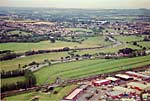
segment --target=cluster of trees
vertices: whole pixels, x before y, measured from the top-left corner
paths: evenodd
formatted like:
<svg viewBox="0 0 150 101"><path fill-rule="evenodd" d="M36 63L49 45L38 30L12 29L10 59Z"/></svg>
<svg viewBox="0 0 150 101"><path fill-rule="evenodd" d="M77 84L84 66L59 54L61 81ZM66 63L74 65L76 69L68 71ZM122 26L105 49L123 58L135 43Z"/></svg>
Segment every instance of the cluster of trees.
<svg viewBox="0 0 150 101"><path fill-rule="evenodd" d="M13 59L22 55L23 54L18 53L6 52L4 53L2 53L0 57L0 61L8 60Z"/></svg>
<svg viewBox="0 0 150 101"><path fill-rule="evenodd" d="M134 50L130 48L126 48L124 49L120 49L118 53L128 54L128 55L132 57L139 56L145 56L146 54L144 50Z"/></svg>
<svg viewBox="0 0 150 101"><path fill-rule="evenodd" d="M134 50L130 48L126 48L124 49L120 49L118 53L129 54L131 54Z"/></svg>
<svg viewBox="0 0 150 101"><path fill-rule="evenodd" d="M72 35L71 39L67 39L63 37L62 37L57 40L68 42L72 42L83 43L81 42L85 40L86 39L82 39L80 40L78 39L73 36Z"/></svg>
<svg viewBox="0 0 150 101"><path fill-rule="evenodd" d="M28 56L38 54L48 53L53 52L58 52L69 51L71 49L69 47L65 47L61 49L47 50L43 50L33 51L29 51L25 52L25 55Z"/></svg>
<svg viewBox="0 0 150 101"><path fill-rule="evenodd" d="M9 53L12 51L10 50L0 50L0 54Z"/></svg>
<svg viewBox="0 0 150 101"><path fill-rule="evenodd" d="M150 41L150 36L145 36L143 41Z"/></svg>
<svg viewBox="0 0 150 101"><path fill-rule="evenodd" d="M0 34L0 43L13 42L39 42L44 40L48 40L48 35L46 34L42 35L38 34L9 34L9 32L5 32L7 33Z"/></svg>
<svg viewBox="0 0 150 101"><path fill-rule="evenodd" d="M1 74L0 72L1 78L7 78L11 77L24 76L25 74L25 70L21 70L17 69L18 70L6 71L2 70Z"/></svg>
<svg viewBox="0 0 150 101"><path fill-rule="evenodd" d="M143 50L147 50L145 49L147 48L140 45L136 42L133 42L133 45L137 46L143 49Z"/></svg>
<svg viewBox="0 0 150 101"><path fill-rule="evenodd" d="M31 71L27 70L25 72L25 81L13 83L12 84L8 84L1 86L1 91L2 93L8 91L14 90L25 89L32 87L36 85L36 78Z"/></svg>

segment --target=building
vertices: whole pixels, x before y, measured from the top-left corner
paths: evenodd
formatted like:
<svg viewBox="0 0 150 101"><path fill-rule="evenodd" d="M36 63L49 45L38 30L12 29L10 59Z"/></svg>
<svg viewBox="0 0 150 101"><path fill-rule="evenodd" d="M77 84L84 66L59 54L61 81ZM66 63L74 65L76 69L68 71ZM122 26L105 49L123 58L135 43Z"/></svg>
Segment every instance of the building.
<svg viewBox="0 0 150 101"><path fill-rule="evenodd" d="M123 92L119 91L110 91L112 92L107 92L106 95L111 98L114 99L118 99L122 97L123 96L124 96Z"/></svg>
<svg viewBox="0 0 150 101"><path fill-rule="evenodd" d="M150 76L149 76L142 74L130 71L127 71L126 74L130 76L132 76L143 79L144 80L149 80L150 78Z"/></svg>
<svg viewBox="0 0 150 101"><path fill-rule="evenodd" d="M74 90L69 94L69 95L64 98L64 100L69 101L76 101L76 100L78 96L83 90L84 89L78 88Z"/></svg>
<svg viewBox="0 0 150 101"><path fill-rule="evenodd" d="M128 75L122 74L117 74L114 76L123 80L133 80L133 78Z"/></svg>
<svg viewBox="0 0 150 101"><path fill-rule="evenodd" d="M119 86L116 86L112 89L115 91L120 91L124 93L124 94L135 95L137 93L136 90L132 89Z"/></svg>
<svg viewBox="0 0 150 101"><path fill-rule="evenodd" d="M126 98L122 98L121 101L137 101L135 99L131 98L132 99Z"/></svg>
<svg viewBox="0 0 150 101"><path fill-rule="evenodd" d="M121 81L117 78L113 77L107 77L106 80L110 80L112 82L118 82Z"/></svg>
<svg viewBox="0 0 150 101"><path fill-rule="evenodd" d="M150 90L150 84L149 83L145 84L137 82L131 82L127 84L128 87L139 91L145 91Z"/></svg>
<svg viewBox="0 0 150 101"><path fill-rule="evenodd" d="M64 98L62 101L76 101L78 97L89 85L81 85L81 86L73 90L70 94L65 97Z"/></svg>
<svg viewBox="0 0 150 101"><path fill-rule="evenodd" d="M112 82L110 81L112 80L103 79L105 80L96 80L91 83L95 86L97 86L106 85Z"/></svg>

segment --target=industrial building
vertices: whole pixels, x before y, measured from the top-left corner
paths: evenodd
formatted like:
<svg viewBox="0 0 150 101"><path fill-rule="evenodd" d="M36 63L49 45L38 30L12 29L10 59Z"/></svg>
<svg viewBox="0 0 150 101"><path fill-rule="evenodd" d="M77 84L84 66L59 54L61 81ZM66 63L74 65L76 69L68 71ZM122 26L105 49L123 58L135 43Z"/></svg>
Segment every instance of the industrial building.
<svg viewBox="0 0 150 101"><path fill-rule="evenodd" d="M95 86L97 86L106 85L112 82L110 81L112 80L103 79L105 80L95 80L91 83Z"/></svg>
<svg viewBox="0 0 150 101"><path fill-rule="evenodd" d="M122 97L120 96L124 96L123 92L119 91L110 91L112 92L107 92L106 95L111 98L114 99L118 99Z"/></svg>
<svg viewBox="0 0 150 101"><path fill-rule="evenodd" d="M106 80L111 80L111 82L119 82L120 80L120 79L113 77L107 77Z"/></svg>
<svg viewBox="0 0 150 101"><path fill-rule="evenodd" d="M137 91L133 89L127 88L120 86L116 86L112 89L115 91L120 91L124 93L125 94L129 94L134 95L139 92L137 92Z"/></svg>
<svg viewBox="0 0 150 101"><path fill-rule="evenodd" d="M117 74L114 76L123 80L133 80L133 78L128 75L122 74Z"/></svg>
<svg viewBox="0 0 150 101"><path fill-rule="evenodd" d="M146 80L150 79L150 76L145 75L138 73L130 71L127 71L126 73L127 75L136 77L140 78L144 80Z"/></svg>
<svg viewBox="0 0 150 101"><path fill-rule="evenodd" d="M143 91L150 90L150 84L149 83L145 84L137 82L129 82L131 83L127 83L127 86L131 88L139 91Z"/></svg>

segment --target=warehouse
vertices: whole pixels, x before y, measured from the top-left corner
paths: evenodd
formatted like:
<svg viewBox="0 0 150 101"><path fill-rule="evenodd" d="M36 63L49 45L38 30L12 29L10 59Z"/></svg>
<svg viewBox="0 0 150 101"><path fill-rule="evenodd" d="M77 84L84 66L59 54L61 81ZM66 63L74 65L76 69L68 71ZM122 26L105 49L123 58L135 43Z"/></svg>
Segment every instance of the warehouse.
<svg viewBox="0 0 150 101"><path fill-rule="evenodd" d="M149 84L144 84L137 82L131 82L127 84L127 86L133 89L140 91L150 90L150 84L148 83Z"/></svg>
<svg viewBox="0 0 150 101"><path fill-rule="evenodd" d="M112 82L109 80L103 79L105 80L96 80L91 83L95 86L97 86L106 85Z"/></svg>
<svg viewBox="0 0 150 101"><path fill-rule="evenodd" d="M133 78L127 75L123 74L117 74L114 76L123 80L133 80Z"/></svg>
<svg viewBox="0 0 150 101"><path fill-rule="evenodd" d="M110 80L112 82L119 82L119 79L114 77L107 77L106 80Z"/></svg>
<svg viewBox="0 0 150 101"><path fill-rule="evenodd" d="M112 89L115 91L121 91L125 94L135 95L137 93L136 90L132 89L119 86L116 86Z"/></svg>
<svg viewBox="0 0 150 101"><path fill-rule="evenodd" d="M110 91L112 92L107 92L106 94L107 96L112 98L113 99L118 99L122 97L123 96L124 96L123 92L119 91Z"/></svg>
<svg viewBox="0 0 150 101"><path fill-rule="evenodd" d="M130 71L127 71L126 74L128 74L128 75L140 78L144 80L146 80L150 79L150 76L145 75L138 73Z"/></svg>
<svg viewBox="0 0 150 101"><path fill-rule="evenodd" d="M83 90L84 89L78 88L76 89L70 93L67 97L63 98L67 101L76 101L77 97Z"/></svg>

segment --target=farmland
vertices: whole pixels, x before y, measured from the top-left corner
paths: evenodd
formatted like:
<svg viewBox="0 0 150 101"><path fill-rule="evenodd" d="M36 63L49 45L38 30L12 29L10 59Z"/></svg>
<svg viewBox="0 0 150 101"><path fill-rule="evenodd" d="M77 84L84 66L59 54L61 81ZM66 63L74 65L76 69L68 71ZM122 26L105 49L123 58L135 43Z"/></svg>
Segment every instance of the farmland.
<svg viewBox="0 0 150 101"><path fill-rule="evenodd" d="M49 41L40 41L42 42L34 43L4 43L0 45L0 50L7 50L11 49L13 51L18 52L22 52L32 50L43 50L46 49L44 50L48 49L46 50L50 49L54 49L68 47L73 47L80 44L76 43L70 42L57 41L56 43L52 43Z"/></svg>
<svg viewBox="0 0 150 101"><path fill-rule="evenodd" d="M123 69L131 68L139 66L141 66L145 65L150 64L149 57L150 59L150 56L145 56L143 57L129 58L117 60L107 60L103 59L91 60L87 60L75 62L65 63L55 65L49 66L51 67L46 67L36 72L35 73L35 74L37 78L38 83L36 84L42 84L50 78L49 83L50 83L54 82L57 77L61 77L63 79L68 79L84 77L92 75L100 74L102 73L115 71ZM45 75L40 75L43 74Z"/></svg>
<svg viewBox="0 0 150 101"><path fill-rule="evenodd" d="M111 42L107 41L106 43L105 40L105 36L98 36L96 37L88 37L87 40L83 41L81 44L74 42L57 41L54 43L49 42L51 41L43 41L35 43L4 43L0 44L0 50L11 50L17 52L23 52L31 50L38 50L55 49L67 47L74 48L75 46L78 47L92 47L106 45L111 44Z"/></svg>
<svg viewBox="0 0 150 101"><path fill-rule="evenodd" d="M143 47L150 48L150 42L138 42L139 45Z"/></svg>
<svg viewBox="0 0 150 101"><path fill-rule="evenodd" d="M2 61L0 62L1 66L1 70L5 70L6 71L11 70L18 69L18 64L21 64L22 67L23 65L31 63L33 61L39 62L43 62L45 59L52 60L59 59L61 57L69 55L65 52L61 52L59 53L51 53L36 55L26 57L18 58L12 60Z"/></svg>
<svg viewBox="0 0 150 101"><path fill-rule="evenodd" d="M138 41L143 40L143 37L132 35L133 36L129 35L131 36L125 36L117 35L119 36L114 36L116 39L120 41L125 43L128 42Z"/></svg>
<svg viewBox="0 0 150 101"><path fill-rule="evenodd" d="M51 101L59 101L65 96L71 92L71 91L77 87L77 85L69 85L65 87L61 87L55 88L53 92L51 93L53 94L46 94L45 92L45 94L38 92L29 92L27 93L14 96L12 96L5 98L5 100L10 101L16 101L16 99L19 101L28 101L32 100L35 96L38 96L40 100L41 101L47 101L51 99ZM55 91L59 92L56 94L52 93Z"/></svg>
<svg viewBox="0 0 150 101"><path fill-rule="evenodd" d="M19 77L15 77L9 78L5 78L1 80L1 86L8 84L15 83L15 82L24 81L25 79L25 78L21 76Z"/></svg>
<svg viewBox="0 0 150 101"><path fill-rule="evenodd" d="M97 49L89 50L81 50L76 52L76 54L80 54L81 55L89 53L90 54L101 53L99 52L106 53L116 53L120 50L118 49L126 48L139 49L141 49L139 47L129 44L123 44L121 45L120 45L116 47L111 46L109 47Z"/></svg>
<svg viewBox="0 0 150 101"><path fill-rule="evenodd" d="M31 35L31 33L23 31L15 30L14 31L10 31L7 33L12 34L20 34L27 35Z"/></svg>
<svg viewBox="0 0 150 101"><path fill-rule="evenodd" d="M116 86L129 86L126 84L132 82L131 78L145 84L148 77L147 71L149 71L150 61L150 37L149 33L150 25L149 19L150 15L149 10L145 9L80 9L68 9L66 8L62 8L58 9L54 8L19 8L15 7L13 8L1 7L0 12L0 52L1 96L3 101L33 101L37 100L44 101L60 101L77 87L79 92L71 101L81 98L81 101L116 100L108 97L114 90L111 89ZM129 74L130 78L126 80L115 75L120 73L128 75L125 71L132 71L144 75L134 77ZM127 97L134 98L132 94L131 97L126 91L119 95L119 99L120 101L122 96ZM117 82L113 80L104 80L108 77L115 77ZM99 87L95 87L95 81L99 81ZM80 96L80 92L85 93L84 99ZM140 101L138 95L141 95L134 93L138 96L134 100ZM104 90L105 87L109 89ZM138 80L142 78L142 81Z"/></svg>

